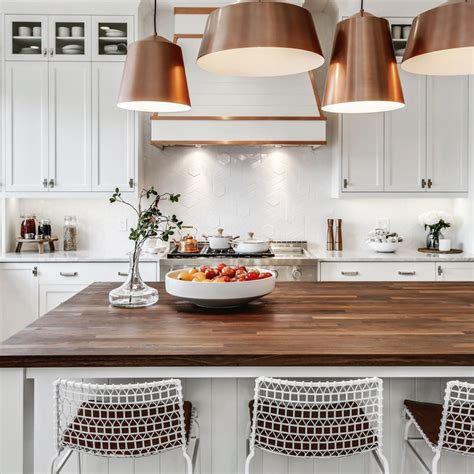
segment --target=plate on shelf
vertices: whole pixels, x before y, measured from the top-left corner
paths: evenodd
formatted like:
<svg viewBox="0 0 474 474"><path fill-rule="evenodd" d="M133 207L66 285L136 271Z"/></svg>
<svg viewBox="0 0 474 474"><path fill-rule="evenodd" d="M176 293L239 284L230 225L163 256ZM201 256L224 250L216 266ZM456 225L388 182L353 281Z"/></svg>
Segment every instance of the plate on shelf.
<svg viewBox="0 0 474 474"><path fill-rule="evenodd" d="M110 30L106 30L105 35L107 37L125 37L126 35L126 33L124 31L116 29L108 29Z"/></svg>
<svg viewBox="0 0 474 474"><path fill-rule="evenodd" d="M82 50L85 48L81 45L77 44L70 44L62 47L63 52L64 51L75 50Z"/></svg>
<svg viewBox="0 0 474 474"><path fill-rule="evenodd" d="M38 49L36 48L25 47L20 50L20 54L40 54L40 52L41 52L39 48Z"/></svg>

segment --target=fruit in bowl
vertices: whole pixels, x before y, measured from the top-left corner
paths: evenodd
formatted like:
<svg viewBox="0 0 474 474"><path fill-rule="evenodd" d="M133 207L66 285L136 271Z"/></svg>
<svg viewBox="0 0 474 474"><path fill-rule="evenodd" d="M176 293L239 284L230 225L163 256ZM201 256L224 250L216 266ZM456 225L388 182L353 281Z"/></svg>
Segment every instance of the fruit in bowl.
<svg viewBox="0 0 474 474"><path fill-rule="evenodd" d="M231 266L222 263L216 266L203 266L169 272L166 276L165 281L166 291L173 295L191 302L199 306L211 308L221 308L236 307L271 293L275 286L276 278L274 273L265 269L253 268L248 268L244 266ZM212 285L203 283L224 283L224 285Z"/></svg>

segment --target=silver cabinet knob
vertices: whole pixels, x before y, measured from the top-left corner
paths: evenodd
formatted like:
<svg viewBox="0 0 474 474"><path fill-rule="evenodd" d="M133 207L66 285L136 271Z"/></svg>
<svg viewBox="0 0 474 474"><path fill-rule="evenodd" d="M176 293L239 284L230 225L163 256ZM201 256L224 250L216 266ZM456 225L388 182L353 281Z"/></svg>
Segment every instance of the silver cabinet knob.
<svg viewBox="0 0 474 474"><path fill-rule="evenodd" d="M47 178L44 178L42 183L44 188L47 188L48 184L48 182Z"/></svg>
<svg viewBox="0 0 474 474"><path fill-rule="evenodd" d="M358 276L359 274L359 272L357 271L343 271L340 273L344 276Z"/></svg>
<svg viewBox="0 0 474 474"><path fill-rule="evenodd" d="M53 56L54 54L54 49L52 48L50 48L50 55Z"/></svg>
<svg viewBox="0 0 474 474"><path fill-rule="evenodd" d="M60 272L60 276L67 277L73 277L78 276L78 272L76 271L74 272Z"/></svg>
<svg viewBox="0 0 474 474"><path fill-rule="evenodd" d="M406 272L402 271L400 271L397 273L401 276L415 276L416 274L416 272L414 271L410 271Z"/></svg>
<svg viewBox="0 0 474 474"><path fill-rule="evenodd" d="M47 56L48 53L47 48L44 48L43 51L43 56Z"/></svg>
<svg viewBox="0 0 474 474"><path fill-rule="evenodd" d="M54 188L55 184L55 183L54 179L50 179L49 182L49 186L50 188Z"/></svg>
<svg viewBox="0 0 474 474"><path fill-rule="evenodd" d="M302 272L301 268L295 267L292 271L292 276L293 280L298 281L300 281L302 277Z"/></svg>
<svg viewBox="0 0 474 474"><path fill-rule="evenodd" d="M32 273L35 278L36 277L38 276L38 268L36 265L34 268L33 266Z"/></svg>
<svg viewBox="0 0 474 474"><path fill-rule="evenodd" d="M438 276L442 276L443 272L442 266L440 265L439 264L437 270Z"/></svg>
<svg viewBox="0 0 474 474"><path fill-rule="evenodd" d="M118 276L127 277L128 277L129 273L121 272L119 270L118 275Z"/></svg>

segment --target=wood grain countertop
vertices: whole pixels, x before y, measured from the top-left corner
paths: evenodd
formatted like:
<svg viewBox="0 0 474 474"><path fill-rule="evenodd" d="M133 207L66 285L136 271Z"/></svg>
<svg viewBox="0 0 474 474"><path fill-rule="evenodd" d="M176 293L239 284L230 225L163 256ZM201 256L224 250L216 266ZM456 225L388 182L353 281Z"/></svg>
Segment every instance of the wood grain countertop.
<svg viewBox="0 0 474 474"><path fill-rule="evenodd" d="M160 302L152 307L131 310L109 307L108 293L117 283L95 283L15 335L0 345L0 367L80 367L235 366L474 366L474 283L293 283L278 283L273 293L245 307L233 310L203 310L168 295L161 283L151 284L160 291Z"/></svg>

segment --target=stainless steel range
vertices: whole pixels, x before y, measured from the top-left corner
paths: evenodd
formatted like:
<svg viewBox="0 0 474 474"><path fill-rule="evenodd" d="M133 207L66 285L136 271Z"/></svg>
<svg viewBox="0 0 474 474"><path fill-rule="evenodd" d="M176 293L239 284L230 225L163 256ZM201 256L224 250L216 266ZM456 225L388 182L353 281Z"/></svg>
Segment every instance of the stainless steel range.
<svg viewBox="0 0 474 474"><path fill-rule="evenodd" d="M234 249L220 250L212 250L206 242L200 242L197 253L182 253L178 251L177 247L173 246L160 258L160 280L163 281L167 272L192 266L205 265L216 265L221 262L231 265L237 265L254 266L275 271L279 281L317 281L317 260L307 249L307 241L272 241L269 251L256 254L237 254Z"/></svg>

